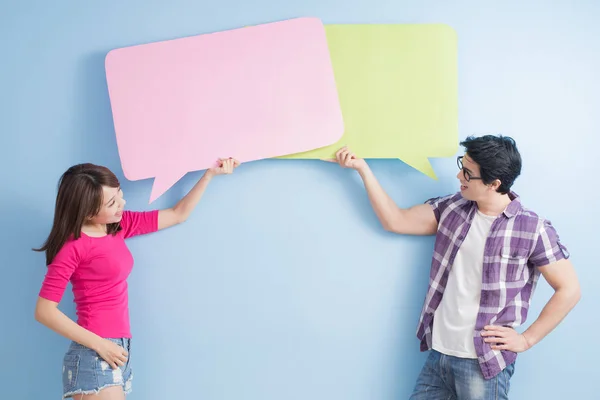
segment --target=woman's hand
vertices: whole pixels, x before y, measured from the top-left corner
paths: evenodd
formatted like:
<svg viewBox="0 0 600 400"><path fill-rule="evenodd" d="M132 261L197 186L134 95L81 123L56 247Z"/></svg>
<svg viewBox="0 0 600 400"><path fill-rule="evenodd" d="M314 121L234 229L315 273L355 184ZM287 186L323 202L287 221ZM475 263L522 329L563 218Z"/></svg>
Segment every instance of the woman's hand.
<svg viewBox="0 0 600 400"><path fill-rule="evenodd" d="M124 366L127 360L128 356L128 352L122 347L111 341L107 339L102 339L95 350L99 354L101 358L109 364L111 368L116 369L120 366Z"/></svg>
<svg viewBox="0 0 600 400"><path fill-rule="evenodd" d="M223 158L219 160L219 165L215 167L209 169L205 172L213 176L228 174L231 174L235 168L237 168L241 164L237 159L231 158Z"/></svg>

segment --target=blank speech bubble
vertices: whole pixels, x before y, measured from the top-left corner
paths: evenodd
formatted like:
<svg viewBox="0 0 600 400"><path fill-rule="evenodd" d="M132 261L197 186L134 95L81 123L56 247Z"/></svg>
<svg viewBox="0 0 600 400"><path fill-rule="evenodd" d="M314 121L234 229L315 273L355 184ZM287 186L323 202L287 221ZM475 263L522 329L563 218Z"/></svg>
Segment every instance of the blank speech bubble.
<svg viewBox="0 0 600 400"><path fill-rule="evenodd" d="M433 178L435 174L427 157L449 157L456 153L458 146L457 40L455 31L445 24L350 24L346 25L327 25L326 30L345 126L345 134L337 143L317 150L281 157L315 159L332 158L340 147L347 145L359 158L399 158L407 164Z"/></svg>
<svg viewBox="0 0 600 400"><path fill-rule="evenodd" d="M220 157L233 157L244 162L303 152L335 143L343 135L344 127L324 26L318 18L299 18L208 34L111 50L105 60L106 74L118 148L124 175L129 180L155 178L150 200L154 201L188 172L212 167Z"/></svg>

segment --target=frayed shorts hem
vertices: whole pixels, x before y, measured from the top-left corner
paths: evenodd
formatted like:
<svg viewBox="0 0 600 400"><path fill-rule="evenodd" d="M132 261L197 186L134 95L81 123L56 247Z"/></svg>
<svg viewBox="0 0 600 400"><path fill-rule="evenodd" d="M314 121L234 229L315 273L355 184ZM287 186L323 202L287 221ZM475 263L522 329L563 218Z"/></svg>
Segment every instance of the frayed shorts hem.
<svg viewBox="0 0 600 400"><path fill-rule="evenodd" d="M122 387L123 385L119 383L115 383L113 384L106 384L99 388L91 390L84 390L80 389L68 392L64 394L63 394L62 398L65 399L70 398L76 395L80 395L97 394L102 390L109 387L120 386ZM130 384L128 389L124 389L124 394L127 395L131 393L132 391L131 386Z"/></svg>

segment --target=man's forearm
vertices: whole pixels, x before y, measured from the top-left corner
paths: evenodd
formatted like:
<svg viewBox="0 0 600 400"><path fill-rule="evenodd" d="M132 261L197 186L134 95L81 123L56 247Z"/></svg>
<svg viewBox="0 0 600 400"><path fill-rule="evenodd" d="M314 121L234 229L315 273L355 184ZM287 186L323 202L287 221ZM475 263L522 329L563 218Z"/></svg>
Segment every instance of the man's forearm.
<svg viewBox="0 0 600 400"><path fill-rule="evenodd" d="M399 208L381 186L368 166L358 171L362 179L369 199L373 209L382 225L387 230L392 230L401 216L403 210Z"/></svg>
<svg viewBox="0 0 600 400"><path fill-rule="evenodd" d="M556 291L545 306L539 316L523 334L530 348L539 342L554 329L566 316L570 312L580 299L580 293L578 288L564 288Z"/></svg>

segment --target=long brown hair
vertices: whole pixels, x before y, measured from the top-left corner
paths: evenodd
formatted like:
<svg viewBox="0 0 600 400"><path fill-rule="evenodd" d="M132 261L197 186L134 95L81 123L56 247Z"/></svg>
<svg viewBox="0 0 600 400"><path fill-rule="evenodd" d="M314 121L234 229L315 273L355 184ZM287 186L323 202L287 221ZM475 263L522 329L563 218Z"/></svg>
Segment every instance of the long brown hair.
<svg viewBox="0 0 600 400"><path fill-rule="evenodd" d="M76 241L81 235L81 229L86 220L98 214L101 209L103 200L103 186L118 188L120 184L116 176L108 168L88 163L71 166L59 179L53 224L50 234L41 248L33 249L35 251L46 251L46 265L50 264L67 240L72 236ZM114 234L120 230L120 223L107 224L107 233Z"/></svg>

